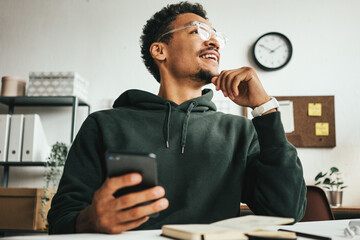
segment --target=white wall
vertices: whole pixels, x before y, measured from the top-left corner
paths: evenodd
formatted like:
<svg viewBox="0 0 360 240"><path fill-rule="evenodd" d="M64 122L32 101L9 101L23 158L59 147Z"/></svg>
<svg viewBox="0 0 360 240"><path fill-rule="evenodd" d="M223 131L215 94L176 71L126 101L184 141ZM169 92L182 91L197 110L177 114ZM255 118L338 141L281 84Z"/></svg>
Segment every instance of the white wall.
<svg viewBox="0 0 360 240"><path fill-rule="evenodd" d="M358 186L360 175L355 171L360 169L360 152L358 148L360 133L358 125L360 121L359 101L360 87L360 33L359 29L360 17L360 0L304 0L300 1L290 0L206 0L200 1L205 7L214 26L230 38L230 43L222 54L221 69L237 68L246 65L254 67L270 95L335 95L336 125L336 147L332 149L298 149L304 168L305 179L310 185L318 171L325 170L332 166L338 166L344 173L347 187L344 197L344 205L360 205L360 192ZM131 88L140 88L157 94L158 84L145 69L140 58L139 39L143 25L150 16L165 5L174 1L134 0L130 1L110 0L55 0L51 1L31 0L0 0L0 76L11 75L27 77L30 71L77 71L91 83L89 99L93 111L107 107L108 103L124 91ZM272 31L279 31L288 36L292 42L294 50L292 61L284 69L274 72L265 72L255 67L250 54L250 47L260 35ZM48 134L49 143L53 143L57 140L68 141L70 113L68 109L37 109L27 109L27 111L40 111ZM41 168L11 168L10 186L42 186ZM231 104L232 111L238 114L238 108ZM215 100L223 100L222 95L216 94ZM1 106L0 112L5 114L6 108ZM63 123L62 128L57 127L59 120ZM84 114L78 118L83 121Z"/></svg>

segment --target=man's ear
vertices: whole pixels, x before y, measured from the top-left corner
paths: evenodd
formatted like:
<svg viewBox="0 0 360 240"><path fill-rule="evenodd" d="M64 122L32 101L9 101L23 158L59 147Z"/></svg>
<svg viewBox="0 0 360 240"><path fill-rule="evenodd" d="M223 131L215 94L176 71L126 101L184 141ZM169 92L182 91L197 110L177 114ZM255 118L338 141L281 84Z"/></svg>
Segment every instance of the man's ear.
<svg viewBox="0 0 360 240"><path fill-rule="evenodd" d="M166 58L166 48L162 42L154 42L150 47L150 53L154 59L160 61L164 61Z"/></svg>

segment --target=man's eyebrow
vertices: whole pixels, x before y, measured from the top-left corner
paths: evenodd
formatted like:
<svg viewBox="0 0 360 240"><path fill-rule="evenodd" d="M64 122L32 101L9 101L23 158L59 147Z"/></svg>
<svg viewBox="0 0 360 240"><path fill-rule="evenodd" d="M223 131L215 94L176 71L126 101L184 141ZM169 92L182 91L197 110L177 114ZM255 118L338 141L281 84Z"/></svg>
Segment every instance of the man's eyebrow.
<svg viewBox="0 0 360 240"><path fill-rule="evenodd" d="M208 25L204 22L200 21L192 21L188 23L183 26L190 26L195 22L199 22L204 24L209 27L216 32L216 29L211 26Z"/></svg>
<svg viewBox="0 0 360 240"><path fill-rule="evenodd" d="M190 26L194 24L192 23L198 22L200 21L193 21L189 22L183 26Z"/></svg>

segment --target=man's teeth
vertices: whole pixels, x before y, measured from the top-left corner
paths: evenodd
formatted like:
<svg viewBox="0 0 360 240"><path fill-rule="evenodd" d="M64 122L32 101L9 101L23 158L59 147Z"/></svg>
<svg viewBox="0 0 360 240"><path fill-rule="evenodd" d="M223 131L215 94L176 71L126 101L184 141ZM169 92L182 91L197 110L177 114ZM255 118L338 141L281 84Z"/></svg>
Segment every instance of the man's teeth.
<svg viewBox="0 0 360 240"><path fill-rule="evenodd" d="M200 57L203 58L207 58L214 59L217 63L218 59L217 56L212 54L207 54Z"/></svg>

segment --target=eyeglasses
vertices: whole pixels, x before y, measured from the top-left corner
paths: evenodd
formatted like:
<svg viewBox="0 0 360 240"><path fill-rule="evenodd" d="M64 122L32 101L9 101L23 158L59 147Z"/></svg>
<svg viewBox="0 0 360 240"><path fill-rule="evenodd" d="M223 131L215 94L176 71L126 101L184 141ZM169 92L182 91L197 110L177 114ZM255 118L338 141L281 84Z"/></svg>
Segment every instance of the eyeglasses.
<svg viewBox="0 0 360 240"><path fill-rule="evenodd" d="M214 35L214 37L219 44L220 48L224 48L228 40L228 38L223 34L219 32L217 32L204 23L198 21L194 21L182 27L177 28L167 32L163 34L159 37L157 41L159 42L165 35L181 30L191 27L196 26L197 28L197 33L202 40L207 41Z"/></svg>

